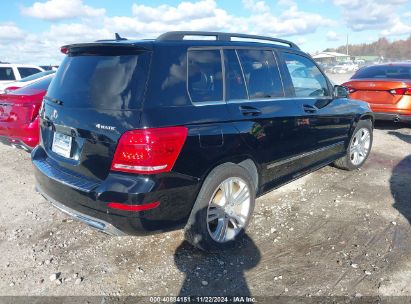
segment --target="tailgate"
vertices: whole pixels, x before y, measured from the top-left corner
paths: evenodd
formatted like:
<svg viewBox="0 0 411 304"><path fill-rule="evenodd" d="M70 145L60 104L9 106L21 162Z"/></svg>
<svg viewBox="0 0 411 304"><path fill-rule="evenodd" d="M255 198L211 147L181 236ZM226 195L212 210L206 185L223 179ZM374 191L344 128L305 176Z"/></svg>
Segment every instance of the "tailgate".
<svg viewBox="0 0 411 304"><path fill-rule="evenodd" d="M396 104L402 99L403 95L398 95L390 93L390 90L395 89L406 88L410 85L403 81L386 81L380 80L370 79L368 80L352 80L346 84L350 89L350 91L354 89L354 92L350 93L350 98L362 100L372 104Z"/></svg>
<svg viewBox="0 0 411 304"><path fill-rule="evenodd" d="M46 152L49 163L55 169L80 178L85 177L98 182L105 179L109 174L112 161L119 138L127 130L139 128L142 104L147 80L151 53L142 49L117 46L98 45L91 46L85 45L69 47L69 56L65 57L49 87L43 103L40 124L41 144Z"/></svg>
<svg viewBox="0 0 411 304"><path fill-rule="evenodd" d="M134 110L125 111L119 110L104 110L97 112L93 109L62 109L62 107L45 102L41 117L40 129L42 142L41 144L46 152L49 161L62 171L75 176L89 177L97 181L105 179L110 171L111 164L117 144L119 138L125 131L139 124L140 118L140 111Z"/></svg>

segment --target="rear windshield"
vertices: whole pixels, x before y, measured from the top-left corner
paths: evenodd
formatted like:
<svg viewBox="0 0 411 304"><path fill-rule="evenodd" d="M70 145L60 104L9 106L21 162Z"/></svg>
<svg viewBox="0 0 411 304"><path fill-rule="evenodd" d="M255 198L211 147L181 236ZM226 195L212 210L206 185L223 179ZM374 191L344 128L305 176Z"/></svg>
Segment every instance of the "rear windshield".
<svg viewBox="0 0 411 304"><path fill-rule="evenodd" d="M366 67L358 71L351 79L364 79L368 78L379 79L411 79L411 67L405 66L369 66L371 67Z"/></svg>
<svg viewBox="0 0 411 304"><path fill-rule="evenodd" d="M27 95L36 94L42 91L47 91L48 88L53 78L53 74L49 76L44 78L40 80L21 88L11 92L14 94Z"/></svg>
<svg viewBox="0 0 411 304"><path fill-rule="evenodd" d="M150 55L149 51L131 55L107 56L89 55L67 56L63 61L57 72L55 77L50 86L46 96L61 101L64 107L79 108L89 108L121 110L135 109L140 108L146 85Z"/></svg>
<svg viewBox="0 0 411 304"><path fill-rule="evenodd" d="M55 71L50 70L48 71L40 72L29 76L21 79L20 78L19 82L26 82L34 80L45 76L51 74L55 73Z"/></svg>

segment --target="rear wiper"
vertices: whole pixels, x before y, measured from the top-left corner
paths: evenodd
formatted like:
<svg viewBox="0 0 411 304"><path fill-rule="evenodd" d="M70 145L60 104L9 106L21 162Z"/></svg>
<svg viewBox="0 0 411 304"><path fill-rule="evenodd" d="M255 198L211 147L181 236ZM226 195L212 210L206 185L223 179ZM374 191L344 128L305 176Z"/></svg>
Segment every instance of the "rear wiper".
<svg viewBox="0 0 411 304"><path fill-rule="evenodd" d="M46 96L44 96L44 100L45 99L52 102L62 106L63 105L63 101L53 98Z"/></svg>

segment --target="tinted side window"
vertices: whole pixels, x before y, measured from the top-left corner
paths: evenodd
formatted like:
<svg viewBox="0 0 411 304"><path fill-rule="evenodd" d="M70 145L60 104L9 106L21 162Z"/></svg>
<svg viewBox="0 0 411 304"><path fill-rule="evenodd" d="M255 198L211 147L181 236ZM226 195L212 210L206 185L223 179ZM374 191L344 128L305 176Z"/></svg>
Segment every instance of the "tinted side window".
<svg viewBox="0 0 411 304"><path fill-rule="evenodd" d="M235 50L225 50L226 69L226 89L227 99L229 100L248 99L242 71L238 59L237 55Z"/></svg>
<svg viewBox="0 0 411 304"><path fill-rule="evenodd" d="M284 57L288 71L290 75L292 81L296 97L301 97L329 96L329 91L326 79L315 64L309 59L303 56L298 55L289 53L284 53Z"/></svg>
<svg viewBox="0 0 411 304"><path fill-rule="evenodd" d="M223 100L223 91L222 70L221 55L219 50L195 50L188 52L188 77L187 81L189 94L193 102L219 101Z"/></svg>
<svg viewBox="0 0 411 304"><path fill-rule="evenodd" d="M250 99L256 99L278 97L284 96L284 93L278 67L272 51L260 50L237 50L242 65Z"/></svg>
<svg viewBox="0 0 411 304"><path fill-rule="evenodd" d="M19 67L18 70L20 74L21 78L27 77L34 74L41 72L41 71L35 68L21 67Z"/></svg>
<svg viewBox="0 0 411 304"><path fill-rule="evenodd" d="M15 76L12 68L6 67L0 67L0 80L8 81L9 80L15 80Z"/></svg>

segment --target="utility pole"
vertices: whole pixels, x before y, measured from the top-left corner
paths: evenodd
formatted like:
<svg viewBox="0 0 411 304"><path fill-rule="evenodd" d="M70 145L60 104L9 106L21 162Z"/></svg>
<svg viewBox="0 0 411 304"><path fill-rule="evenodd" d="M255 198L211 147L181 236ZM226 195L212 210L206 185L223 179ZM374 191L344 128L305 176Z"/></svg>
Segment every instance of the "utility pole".
<svg viewBox="0 0 411 304"><path fill-rule="evenodd" d="M349 42L348 34L347 32L346 41L346 55L349 55L348 40Z"/></svg>

